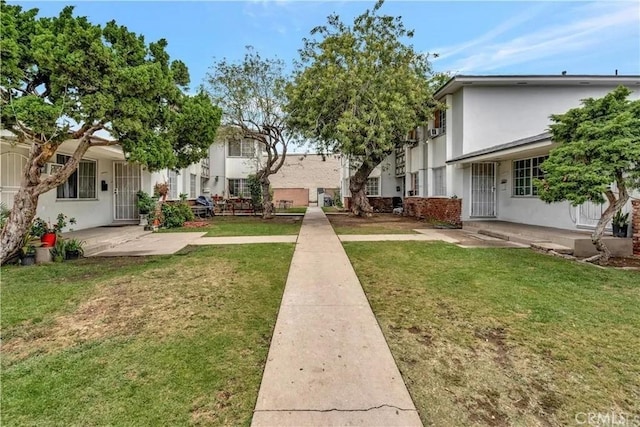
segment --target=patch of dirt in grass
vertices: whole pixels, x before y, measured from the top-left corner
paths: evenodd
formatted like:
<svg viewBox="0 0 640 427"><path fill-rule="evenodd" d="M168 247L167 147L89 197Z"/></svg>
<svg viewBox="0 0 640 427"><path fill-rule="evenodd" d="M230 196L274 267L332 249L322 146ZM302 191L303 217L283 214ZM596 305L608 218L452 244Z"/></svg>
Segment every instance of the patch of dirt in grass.
<svg viewBox="0 0 640 427"><path fill-rule="evenodd" d="M26 322L3 335L11 337L1 345L6 363L11 364L33 355L58 351L84 342L116 336L126 336L144 334L159 339L176 333L189 334L202 321L217 316L218 309L225 303L225 284L230 280L232 268L217 260L215 266L200 266L196 268L156 268L111 280L99 285L96 293L78 306L74 312L56 317L46 322L35 324Z"/></svg>
<svg viewBox="0 0 640 427"><path fill-rule="evenodd" d="M443 323L411 319L411 323L387 325L383 324L383 329L403 375L416 402L426 402L426 406L418 407L425 425L473 425L496 426L524 425L531 426L562 426L556 415L563 405L562 396L556 392L552 368L543 356L520 347L509 339L509 330L502 325L489 323L482 325L469 323L468 318L448 303L441 301L439 305L434 302L434 314Z"/></svg>
<svg viewBox="0 0 640 427"><path fill-rule="evenodd" d="M188 221L183 224L184 229L185 228L197 228L206 227L211 225L211 223L207 221Z"/></svg>
<svg viewBox="0 0 640 427"><path fill-rule="evenodd" d="M412 217L406 217L398 215L388 214L376 214L367 218L349 215L327 215L327 217L333 227L348 228L353 228L355 233L359 229L364 232L368 229L378 229L383 233L385 229L387 233L400 232L408 232L418 228L434 228L430 224Z"/></svg>
<svg viewBox="0 0 640 427"><path fill-rule="evenodd" d="M610 258L609 262L609 266L623 268L634 269L640 270L640 256L635 256L633 257L614 257Z"/></svg>
<svg viewBox="0 0 640 427"><path fill-rule="evenodd" d="M474 335L478 338L487 342L494 346L495 352L495 361L500 365L504 367L508 366L509 362L508 357L508 350L505 341L506 336L504 328L487 328L489 329L476 330Z"/></svg>
<svg viewBox="0 0 640 427"><path fill-rule="evenodd" d="M92 257L88 258L83 258L77 261L74 261L73 270L70 270L69 274L64 277L67 282L89 280L103 276L105 271L114 271L121 268L144 264L148 259L145 257L117 257L97 258ZM85 267L92 267L95 266L95 268L82 268Z"/></svg>

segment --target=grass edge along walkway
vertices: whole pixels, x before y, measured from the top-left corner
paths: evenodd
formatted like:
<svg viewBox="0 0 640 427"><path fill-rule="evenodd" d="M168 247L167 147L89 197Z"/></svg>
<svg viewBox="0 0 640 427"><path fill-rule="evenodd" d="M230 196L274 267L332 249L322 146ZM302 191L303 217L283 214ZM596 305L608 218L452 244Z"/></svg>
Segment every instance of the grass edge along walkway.
<svg viewBox="0 0 640 427"><path fill-rule="evenodd" d="M275 328L252 422L252 426L281 425L347 425L354 423L365 425L396 425L421 426L420 419L359 282L342 246L321 209L309 207L300 231Z"/></svg>

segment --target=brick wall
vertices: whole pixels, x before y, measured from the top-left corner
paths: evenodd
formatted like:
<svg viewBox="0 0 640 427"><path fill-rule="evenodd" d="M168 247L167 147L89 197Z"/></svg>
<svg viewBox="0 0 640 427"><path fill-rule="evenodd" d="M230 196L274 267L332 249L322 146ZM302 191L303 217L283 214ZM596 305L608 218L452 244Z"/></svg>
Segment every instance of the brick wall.
<svg viewBox="0 0 640 427"><path fill-rule="evenodd" d="M632 226L633 254L640 256L640 200L632 200L632 220L631 222Z"/></svg>
<svg viewBox="0 0 640 427"><path fill-rule="evenodd" d="M287 200L293 202L292 206L298 207L305 206L309 206L309 189L305 188L273 188L273 201L276 207L278 207L278 200Z"/></svg>
<svg viewBox="0 0 640 427"><path fill-rule="evenodd" d="M416 218L445 222L457 227L462 227L461 214L462 199L458 198L454 199L448 198L433 198L411 197L404 198L404 215L418 217Z"/></svg>
<svg viewBox="0 0 640 427"><path fill-rule="evenodd" d="M369 202L375 212L384 213L391 213L393 210L393 197L368 197ZM344 197L345 208L350 211L351 205L351 197Z"/></svg>

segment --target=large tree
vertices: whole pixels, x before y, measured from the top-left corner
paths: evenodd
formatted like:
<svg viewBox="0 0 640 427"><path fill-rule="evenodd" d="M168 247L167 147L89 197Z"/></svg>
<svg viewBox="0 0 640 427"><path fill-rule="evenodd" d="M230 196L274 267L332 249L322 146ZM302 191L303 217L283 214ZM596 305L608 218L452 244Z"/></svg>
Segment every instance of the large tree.
<svg viewBox="0 0 640 427"><path fill-rule="evenodd" d="M290 124L316 142L319 151L338 153L347 157L357 168L350 181L353 215L369 215L372 211L366 195L367 178L376 166L382 162L406 136L409 131L426 122L432 113L435 105L430 84L431 68L426 54L417 53L413 47L404 42L413 37L413 31L405 29L400 17L377 15L383 3L379 1L372 10L356 17L352 25L345 25L336 14L329 16L327 25L314 28L311 32L312 37L304 40L304 45L300 52L300 63L293 82L287 87L288 103L286 108L290 115Z"/></svg>
<svg viewBox="0 0 640 427"><path fill-rule="evenodd" d="M144 39L112 21L103 26L91 24L85 17L73 16L73 7L65 7L57 17L37 18L38 9L25 11L19 6L6 5L3 1L0 5L2 27L0 84L1 126L16 135L17 143L30 145L28 158L11 212L0 237L0 259L3 263L18 251L20 241L30 226L36 211L39 196L65 182L76 169L80 160L91 147L120 145L130 161L144 165L150 170L184 167L208 155L208 148L214 141L221 113L205 94L187 96L183 91L190 82L187 67L180 61L171 61L166 51L167 42L163 39L147 45ZM68 142L75 150L59 171L51 175L41 175L41 168L53 158L61 144ZM103 132L106 137L98 137L97 132Z"/></svg>
<svg viewBox="0 0 640 427"><path fill-rule="evenodd" d="M609 202L593 232L592 240L600 254L590 259L606 265L611 254L602 238L605 227L617 211L624 207L629 199L631 191L640 188L640 100L631 101L627 98L631 92L628 88L621 86L599 99L590 98L582 100L582 106L570 110L565 113L551 116L553 123L550 127L553 140L561 144L551 152L549 157L541 166L544 172L544 178L538 182L540 199L550 203L567 200L576 206L588 201L598 203Z"/></svg>
<svg viewBox="0 0 640 427"><path fill-rule="evenodd" d="M214 102L223 108L223 122L225 126L225 136L229 138L246 139L258 144L260 148L255 154L263 158L259 158L259 169L255 174L262 188L263 218L273 218L273 205L270 193L270 176L278 172L285 160L289 144L294 141L293 134L287 126L287 116L283 108L285 97L284 89L287 82L283 61L276 59L264 59L251 47L247 47L247 51L242 61L233 62L223 59L214 64L208 76L208 90Z"/></svg>

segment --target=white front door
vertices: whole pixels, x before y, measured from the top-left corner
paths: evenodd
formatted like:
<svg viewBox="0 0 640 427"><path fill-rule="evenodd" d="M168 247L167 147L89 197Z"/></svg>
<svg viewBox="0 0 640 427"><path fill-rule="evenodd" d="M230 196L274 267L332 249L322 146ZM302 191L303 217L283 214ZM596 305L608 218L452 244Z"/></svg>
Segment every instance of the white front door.
<svg viewBox="0 0 640 427"><path fill-rule="evenodd" d="M141 171L139 165L130 164L126 162L114 162L114 195L115 205L114 220L134 220L138 219L138 213L136 205L136 194L141 188Z"/></svg>
<svg viewBox="0 0 640 427"><path fill-rule="evenodd" d="M495 217L496 213L495 207L496 205L496 184L495 163L473 163L471 169L472 173L471 180L471 217Z"/></svg>

